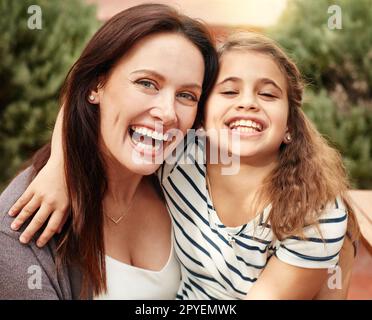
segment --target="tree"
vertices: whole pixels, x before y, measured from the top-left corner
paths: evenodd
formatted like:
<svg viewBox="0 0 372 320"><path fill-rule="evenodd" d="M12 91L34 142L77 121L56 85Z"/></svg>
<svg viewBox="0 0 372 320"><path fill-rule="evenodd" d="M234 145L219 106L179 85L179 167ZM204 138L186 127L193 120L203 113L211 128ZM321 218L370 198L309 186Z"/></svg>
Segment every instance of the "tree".
<svg viewBox="0 0 372 320"><path fill-rule="evenodd" d="M22 163L27 159L41 146L50 139L51 131L59 108L58 101L60 88L69 69L80 53L84 45L99 25L96 19L95 8L77 0L54 1L46 0L25 0L21 1L5 0L0 0L0 84L0 154L0 191L8 179L14 176ZM41 12L41 29L32 29L37 26L38 12L32 5L37 5Z"/></svg>
<svg viewBox="0 0 372 320"><path fill-rule="evenodd" d="M347 168L351 176L354 187L363 188L372 188L372 32L372 13L370 0L319 0L315 1L301 0L288 1L288 7L275 28L269 30L269 34L293 57L307 81L305 111L315 123L320 132L326 136L339 150L343 156ZM334 13L329 8L333 5L337 5L341 10L341 29L330 29L328 22Z"/></svg>

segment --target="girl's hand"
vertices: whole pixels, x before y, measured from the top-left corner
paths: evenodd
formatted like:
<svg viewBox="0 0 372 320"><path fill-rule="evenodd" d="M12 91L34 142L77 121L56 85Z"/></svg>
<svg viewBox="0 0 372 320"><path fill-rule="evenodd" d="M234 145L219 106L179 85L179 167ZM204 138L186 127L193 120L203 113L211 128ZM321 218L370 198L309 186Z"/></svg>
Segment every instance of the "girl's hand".
<svg viewBox="0 0 372 320"><path fill-rule="evenodd" d="M28 243L39 229L40 229L49 218L47 225L36 242L37 246L42 247L51 239L54 234L60 233L63 226L67 219L68 198L63 169L63 165L61 162L53 163L51 158L38 174L23 194L11 208L8 215L17 216L10 227L14 230L18 230L24 223L27 219L34 215L31 221L21 235L19 239L23 243Z"/></svg>

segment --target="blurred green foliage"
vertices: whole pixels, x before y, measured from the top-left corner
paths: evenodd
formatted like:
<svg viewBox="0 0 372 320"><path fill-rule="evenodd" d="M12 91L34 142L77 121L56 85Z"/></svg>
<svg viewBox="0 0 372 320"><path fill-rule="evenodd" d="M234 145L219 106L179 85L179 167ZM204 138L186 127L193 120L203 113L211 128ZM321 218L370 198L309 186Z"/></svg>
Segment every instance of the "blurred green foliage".
<svg viewBox="0 0 372 320"><path fill-rule="evenodd" d="M289 0L287 8L277 25L268 32L290 55L298 65L307 83L305 94L304 110L314 122L319 130L342 154L354 188L372 188L372 19L371 0L318 0L314 1L304 0ZM328 25L328 19L334 15L334 11L328 12L328 8L333 5L338 5L341 10L341 29L331 29Z"/></svg>
<svg viewBox="0 0 372 320"><path fill-rule="evenodd" d="M97 28L99 24L96 18L95 7L87 6L84 1L70 0L24 0L20 1L8 0L0 0L0 146L0 192L13 175L18 171L22 163L28 158L42 145L50 139L52 128L59 108L58 101L60 88L69 69L77 58L86 42ZM28 21L34 12L28 13L28 8L32 5L37 5L41 7L42 29L29 29Z"/></svg>

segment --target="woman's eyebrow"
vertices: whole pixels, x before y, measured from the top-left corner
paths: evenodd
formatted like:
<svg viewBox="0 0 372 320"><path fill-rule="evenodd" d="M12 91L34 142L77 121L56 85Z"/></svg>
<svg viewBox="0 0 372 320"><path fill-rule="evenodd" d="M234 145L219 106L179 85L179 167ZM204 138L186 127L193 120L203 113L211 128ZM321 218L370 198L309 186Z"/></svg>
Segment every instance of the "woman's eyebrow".
<svg viewBox="0 0 372 320"><path fill-rule="evenodd" d="M165 80L164 76L163 76L157 72L153 70L147 69L141 69L131 72L131 74L146 74L151 75L159 79L160 80L164 81Z"/></svg>
<svg viewBox="0 0 372 320"><path fill-rule="evenodd" d="M146 74L151 75L164 82L165 81L165 77L159 73L153 70L147 69L139 69L141 70L137 70L130 73L133 74ZM188 83L181 86L193 90L198 90L202 91L202 86L196 83Z"/></svg>
<svg viewBox="0 0 372 320"><path fill-rule="evenodd" d="M265 84L270 84L277 88L280 92L282 94L283 92L280 86L273 80L269 78L263 78L259 79L259 82Z"/></svg>
<svg viewBox="0 0 372 320"><path fill-rule="evenodd" d="M202 91L202 87L199 85L195 83L196 84L192 83L189 83L191 84L186 84L182 86L183 88L193 90Z"/></svg>

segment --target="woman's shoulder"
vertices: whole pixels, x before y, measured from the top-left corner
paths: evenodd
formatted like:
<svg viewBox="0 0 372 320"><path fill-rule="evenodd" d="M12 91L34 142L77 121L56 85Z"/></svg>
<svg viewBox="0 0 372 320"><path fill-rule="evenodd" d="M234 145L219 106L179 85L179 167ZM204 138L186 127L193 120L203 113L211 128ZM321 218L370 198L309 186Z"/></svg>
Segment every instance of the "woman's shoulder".
<svg viewBox="0 0 372 320"><path fill-rule="evenodd" d="M33 173L32 167L28 167L15 178L0 195L0 299L71 299L71 283L65 267L60 275L56 272L55 256L56 252L56 242L52 238L49 243L42 248L38 248L33 239L29 244L25 245L19 242L19 237L26 226L24 225L17 231L12 230L10 226L15 217L8 216L8 210L25 191L31 180Z"/></svg>

